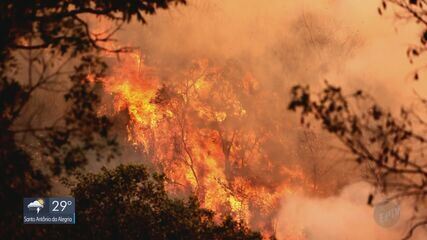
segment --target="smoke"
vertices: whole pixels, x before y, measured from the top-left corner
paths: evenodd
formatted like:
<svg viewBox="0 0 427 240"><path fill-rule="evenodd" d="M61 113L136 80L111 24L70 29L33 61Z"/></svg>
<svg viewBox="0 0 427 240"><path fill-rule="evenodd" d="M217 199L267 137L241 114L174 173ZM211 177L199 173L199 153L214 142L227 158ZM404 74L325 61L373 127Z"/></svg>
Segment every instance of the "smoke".
<svg viewBox="0 0 427 240"><path fill-rule="evenodd" d="M275 153L273 161L278 164L301 164L306 171L315 162L325 169L344 156L334 153L328 152L327 148L335 144L328 136L318 134L319 142L323 144L315 150L324 152L323 156L315 158L317 154L308 148L304 149L299 148L305 139L299 126L298 116L286 111L290 87L296 84L309 84L316 89L322 86L324 80L342 86L347 92L361 88L374 96L380 104L393 110L414 100L413 89L421 93L427 89L422 81L415 83L409 79L409 74L414 67L406 59L405 52L409 44L418 40L419 30L415 25L396 23L392 8L385 17L377 14L378 1L369 1L361 3L349 0L298 1L284 1L278 0L265 2L253 0L205 0L190 0L187 6L174 7L147 18L148 23L145 27L135 24L128 25L120 32L118 37L121 43L139 47L147 65L156 67L162 81L166 84L185 69L189 69L195 60L208 59L211 65L222 68L234 65L250 73L260 84L259 88L269 98L250 106L246 109L255 113L259 109L268 109L252 125L280 124L275 137L284 143L280 148L272 149ZM352 166L341 166L327 176L321 176L329 187L337 174L354 176ZM346 183L347 179L335 186L338 188Z"/></svg>
<svg viewBox="0 0 427 240"><path fill-rule="evenodd" d="M411 83L409 74L417 65L411 65L405 57L405 52L409 44L418 42L420 30L415 24L397 22L391 9L381 16L376 12L380 1L357 2L348 0L297 1L271 1L267 3L253 0L241 1L209 0L205 1L193 0L188 5L170 9L148 18L148 25L141 30L140 26L133 25L126 28L121 34L121 39L133 46L138 46L149 61L168 69L179 68L198 58L207 58L218 61L225 61L229 59L236 59L245 64L246 69L253 71L263 84L281 88L287 92L290 85L297 83L319 84L326 78L332 82L346 86L351 89L362 87L371 92L381 91L381 101L389 105L397 95L405 97L413 96L412 92L413 88L424 93L427 89L424 83Z"/></svg>
<svg viewBox="0 0 427 240"><path fill-rule="evenodd" d="M420 29L415 25L398 23L392 15L392 9L384 16L379 16L376 10L381 1L370 1L360 2L348 0L295 1L275 0L271 1L243 0L190 0L187 6L174 7L147 18L149 24L143 27L133 24L125 27L118 35L120 42L139 47L147 65L155 67L162 83L167 84L191 66L195 60L206 59L211 66L227 69L236 69L230 76L240 78L248 71L259 83L258 90L264 94L259 102L255 97L246 103L245 110L257 115L246 122L248 128L270 128L274 133L264 146L270 170L278 169L282 166L299 165L318 191L318 196L294 195L285 197L278 217L277 232L280 238L289 230L288 226L305 229L312 239L397 239L403 231L399 227L390 230L379 227L373 220L371 208L365 204L369 187L359 184L342 187L360 178L358 172L345 157L329 148L338 145L327 135L316 132L314 138L299 127L298 115L286 111L290 87L296 84L309 84L317 90L325 79L350 91L361 88L372 95L381 104L393 110L414 100L413 90L417 89L420 94L427 93L427 86L423 81L413 82L409 74L416 66L410 64L405 55L408 44L418 41ZM264 172L267 161L259 161L252 168L253 178L272 186L281 181L279 172ZM119 161L133 162L144 158L136 151L129 151Z"/></svg>
<svg viewBox="0 0 427 240"><path fill-rule="evenodd" d="M345 187L339 195L326 198L313 198L302 195L291 195L283 197L282 206L278 215L277 231L278 239L285 239L291 230L298 229L307 240L358 240L362 239L371 240L401 240L408 229L406 222L411 215L412 209L403 203L400 203L400 218L397 224L389 228L382 227L375 222L374 217L374 209L366 204L367 197L368 193L372 190L369 184L362 182L358 182ZM425 232L419 230L412 239L419 240L426 238Z"/></svg>

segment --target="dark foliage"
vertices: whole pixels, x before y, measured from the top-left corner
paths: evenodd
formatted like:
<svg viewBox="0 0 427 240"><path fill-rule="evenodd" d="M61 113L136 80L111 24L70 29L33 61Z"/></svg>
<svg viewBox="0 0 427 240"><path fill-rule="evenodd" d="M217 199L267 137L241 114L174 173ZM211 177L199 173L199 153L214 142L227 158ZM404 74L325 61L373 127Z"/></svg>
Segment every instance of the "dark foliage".
<svg viewBox="0 0 427 240"><path fill-rule="evenodd" d="M415 112L410 109L401 108L400 116L396 117L378 106L372 98L361 91L345 95L340 88L327 83L325 88L318 94L311 92L309 87L295 86L292 90L292 100L288 108L294 111L301 110L301 123L310 126L310 119L314 119L320 122L324 129L335 135L354 157L356 161L367 169L367 178L380 192L389 194L389 199L407 199L413 201L417 213L412 219L418 223L427 223L427 215L425 206L427 194L427 167L424 157L427 142L423 133L427 127L426 123L420 118L421 112ZM426 110L427 110L426 99L421 99ZM368 202L372 202L374 196L369 196ZM413 228L408 235L412 235Z"/></svg>
<svg viewBox="0 0 427 240"><path fill-rule="evenodd" d="M149 174L144 167L135 165L129 166L120 166L113 170L103 169L101 173L80 175L77 183L72 189L72 193L76 198L78 205L77 224L71 227L53 226L46 228L42 235L44 239L140 239L213 239L228 239L233 240L254 239L263 239L259 233L250 231L243 223L237 222L228 217L217 223L214 219L214 213L200 207L196 199L192 198L182 200L170 198L165 190L165 176L157 174Z"/></svg>
<svg viewBox="0 0 427 240"><path fill-rule="evenodd" d="M185 3L185 0L130 0L124 1L110 0L106 1L100 0L68 0L64 1L48 0L32 0L26 1L6 0L0 2L0 32L1 36L0 49L3 51L17 49L37 49L50 47L59 49L62 54L70 52L76 54L89 51L95 46L100 47L97 43L101 42L110 41L111 35L105 36L101 38L91 33L89 26L82 16L89 15L108 18L113 21L124 22L129 22L132 18L145 24L144 14L154 14L157 8L167 8L170 3ZM21 41L26 37L34 38L34 44L26 44Z"/></svg>
<svg viewBox="0 0 427 240"><path fill-rule="evenodd" d="M33 227L22 228L22 198L26 196L39 196L47 194L51 187L51 177L69 173L87 163L89 159L109 159L117 155L118 150L116 141L110 130L112 123L104 116L99 116L96 110L99 100L95 84L98 79L104 76L107 66L96 54L101 51L123 52L127 49L106 49L100 44L108 42L121 25L134 19L144 24L144 14L154 14L158 8L167 8L170 3L183 3L185 0L154 0L132 1L69 0L65 1L47 0L30 0L26 1L6 0L0 2L0 185L0 205L4 206L0 213L0 239L34 238L36 231ZM104 35L93 34L86 19L91 17L106 18L117 24L117 28ZM41 96L63 95L60 103L53 102L43 109L37 109L33 107ZM43 119L37 122L36 118Z"/></svg>
<svg viewBox="0 0 427 240"><path fill-rule="evenodd" d="M411 227L403 239L410 239L416 229L427 225L427 164L425 160L426 139L424 135L427 128L425 117L427 106L427 99L420 97L421 109L401 108L399 116L394 116L389 112L378 106L373 98L360 90L350 94L344 94L341 88L326 83L326 87L321 92L316 94L311 91L308 86L295 86L292 90L292 99L288 108L293 111L301 110L301 122L306 125L310 125L309 119L315 119L329 132L335 135L352 155L356 161L367 169L367 177L377 188L380 192L389 194L389 199L404 199L413 201L415 213L411 220ZM407 55L411 63L417 57L423 54L427 49L427 0L384 0L378 10L379 14L383 14L389 4L397 7L395 13L397 18L416 22L425 29L420 37L420 43L410 46L407 51ZM416 69L413 74L414 80L420 80L420 69ZM371 194L368 198L368 203L372 202L375 196Z"/></svg>
<svg viewBox="0 0 427 240"><path fill-rule="evenodd" d="M396 9L395 16L399 19L406 21L414 22L420 25L424 30L421 32L418 44L413 44L409 46L406 53L411 63L413 62L416 57L418 57L427 51L427 0L383 0L381 5L378 9L378 11L381 15L386 10L388 5L391 5L397 8L390 8L392 9ZM414 70L412 75L414 80L419 80L420 74L424 67Z"/></svg>

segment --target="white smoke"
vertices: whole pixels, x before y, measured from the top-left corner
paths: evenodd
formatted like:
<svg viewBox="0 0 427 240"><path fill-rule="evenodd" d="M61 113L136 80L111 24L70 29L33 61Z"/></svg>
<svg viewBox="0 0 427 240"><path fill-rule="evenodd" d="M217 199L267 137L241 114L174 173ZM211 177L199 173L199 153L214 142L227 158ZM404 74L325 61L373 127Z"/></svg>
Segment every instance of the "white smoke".
<svg viewBox="0 0 427 240"><path fill-rule="evenodd" d="M359 182L348 186L337 196L325 198L313 198L298 194L285 196L282 202L282 206L279 212L277 227L277 235L278 239L285 239L290 232L300 231L304 235L306 240L400 240L405 234L408 229L407 221L411 215L411 208L408 207L401 203L401 215L398 223L390 228L386 228L382 227L376 223L373 216L374 208L367 204L367 197L371 190L371 186L364 182ZM419 228L411 240L419 240L426 239L427 235Z"/></svg>

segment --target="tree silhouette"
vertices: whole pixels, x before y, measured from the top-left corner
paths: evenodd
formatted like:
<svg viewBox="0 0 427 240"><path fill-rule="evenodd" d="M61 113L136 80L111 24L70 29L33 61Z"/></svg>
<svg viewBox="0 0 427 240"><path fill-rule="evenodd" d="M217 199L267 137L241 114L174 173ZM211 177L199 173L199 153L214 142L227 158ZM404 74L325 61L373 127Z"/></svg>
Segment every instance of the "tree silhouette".
<svg viewBox="0 0 427 240"><path fill-rule="evenodd" d="M410 239L416 229L427 225L427 211L426 207L427 187L427 163L425 159L426 140L425 135L427 124L424 113L427 109L427 99L418 95L422 108L418 109L401 107L400 112L397 116L379 106L373 97L360 90L349 94L344 93L340 87L334 86L326 82L326 87L317 93L312 91L309 86L296 85L292 89L292 98L288 108L293 111L301 110L301 123L309 127L311 119L320 122L323 128L336 136L339 140L354 157L354 159L366 169L366 177L377 189L379 193L388 193L388 200L401 199L412 201L415 212L411 220L412 227L402 239ZM421 25L425 30L420 39L420 43L409 46L406 54L412 64L414 58L419 56L427 50L427 1L421 0L384 0L378 10L379 14L383 14L389 4L397 7L396 18L415 22ZM419 80L419 68L414 71L414 80ZM375 195L371 195L367 198L370 205L374 199Z"/></svg>
<svg viewBox="0 0 427 240"><path fill-rule="evenodd" d="M426 199L427 187L427 165L424 159L426 139L424 135L427 126L425 120L424 112L427 108L427 100L419 95L422 108L416 109L402 107L398 116L396 116L377 105L373 97L360 90L350 94L345 94L340 87L334 86L326 82L326 87L317 93L310 90L309 86L296 85L292 90L292 99L289 105L289 109L294 111L301 110L301 123L310 126L310 119L314 119L320 122L324 129L336 136L355 158L355 160L367 169L366 177L380 192L389 194L388 199L406 199L413 202L415 213L411 219L412 225L404 239L411 238L416 228L427 225ZM389 4L399 7L396 13L397 18L418 22L427 30L426 7L426 1L420 0L384 0L378 10L381 15ZM420 39L420 44L409 46L407 53L408 58L412 62L414 58L426 51L427 34L423 33ZM413 75L415 80L419 79L418 68ZM369 204L373 201L375 195L370 195L368 199Z"/></svg>
<svg viewBox="0 0 427 240"><path fill-rule="evenodd" d="M399 199L407 199L413 201L416 212L412 220L416 222L414 226L419 226L427 223L427 215L425 207L427 188L427 166L424 158L426 141L423 132L426 126L419 116L420 112L415 112L410 109L401 108L400 114L396 117L376 104L373 98L359 90L350 94L344 94L341 88L326 83L326 87L320 93L313 93L308 86L295 86L292 90L292 100L288 108L294 111L301 110L301 122L307 126L310 126L310 119L314 119L320 122L323 128L335 135L340 142L347 148L357 162L367 168L366 178L381 192L389 194L388 200ZM411 236L415 228L411 228L405 239ZM372 203L374 195L370 195L368 202ZM427 100L422 99L425 108Z"/></svg>
<svg viewBox="0 0 427 240"><path fill-rule="evenodd" d="M407 21L414 22L420 25L424 30L419 39L419 43L415 43L410 45L407 50L407 55L411 63L413 62L414 58L418 57L427 51L427 8L426 10L427 1L423 0L383 0L381 5L378 9L379 14L382 15L384 11L386 11L389 5L395 6L397 10L394 12L397 19ZM419 71L426 67L422 65L422 67L414 71L413 76L414 80L419 80L420 76Z"/></svg>
<svg viewBox="0 0 427 240"><path fill-rule="evenodd" d="M97 159L105 158L110 159L116 155L118 150L114 135L110 132L111 122L104 116L99 116L95 108L99 102L96 81L105 75L107 66L97 54L103 50L117 53L124 52L128 48L108 49L103 44L113 41L112 37L122 24L134 20L145 24L144 14L155 14L157 8L166 8L172 3L185 3L184 0L104 1L98 0L43 1L39 0L22 1L6 0L0 3L0 102L0 187L0 204L7 207L3 208L0 214L0 238L5 239L31 237L31 227L23 228L20 216L22 197L47 194L51 187L51 177L71 172L76 168L84 165L90 158ZM106 33L93 33L88 20L95 17L108 19L117 27Z"/></svg>
<svg viewBox="0 0 427 240"><path fill-rule="evenodd" d="M137 165L122 165L113 170L104 169L98 174L85 174L77 176L78 181L72 188L72 193L78 204L77 218L78 224L65 228L61 226L50 226L46 228L43 236L52 239L64 238L69 239L177 239L233 239L237 240L250 239L262 239L261 235L248 229L243 223L234 221L230 216L215 222L215 215L212 211L201 208L195 197L187 199L170 198L165 190L165 175L149 174L143 166Z"/></svg>

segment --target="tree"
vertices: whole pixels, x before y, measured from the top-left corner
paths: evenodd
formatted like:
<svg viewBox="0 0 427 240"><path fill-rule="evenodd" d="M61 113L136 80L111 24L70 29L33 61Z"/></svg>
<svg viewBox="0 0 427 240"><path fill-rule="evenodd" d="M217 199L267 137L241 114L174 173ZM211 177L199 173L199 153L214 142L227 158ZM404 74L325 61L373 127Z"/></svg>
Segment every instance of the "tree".
<svg viewBox="0 0 427 240"><path fill-rule="evenodd" d="M293 166L288 166L286 158L282 153L287 146L283 132L284 126L277 116L282 113L276 94L272 94L265 86L261 87L251 73L244 71L240 63L234 60L218 63L213 61L201 60L194 62L188 70L183 67L162 83L153 70L133 58L123 64L123 68L117 67L105 82L106 90L114 95L113 112L122 113L123 109L129 118L128 126L130 141L140 146L148 161L161 172L165 174L174 185L168 189L172 191L185 192L194 191L202 206L213 209L218 213L231 214L252 224L262 227L266 231L274 232L275 208L279 203L287 182L307 184L301 174L294 174Z"/></svg>
<svg viewBox="0 0 427 240"><path fill-rule="evenodd" d="M423 135L426 126L424 121L419 117L418 113L409 109L401 108L400 115L396 117L376 104L372 97L360 91L350 94L344 94L341 88L328 84L318 95L310 91L309 87L297 86L292 89L292 100L289 106L291 110L301 110L301 120L306 126L310 124L308 118L313 118L321 122L322 127L334 135L349 151L354 156L356 161L368 170L366 177L380 192L389 194L388 200L399 199L407 199L412 201L417 212L413 219L416 223L414 227L427 224L426 200L427 186L427 166L424 157L425 147L427 140ZM405 238L409 238L414 230L413 227ZM368 202L372 202L374 196L370 195ZM426 108L426 99L421 99Z"/></svg>
<svg viewBox="0 0 427 240"><path fill-rule="evenodd" d="M125 23L134 19L145 24L144 14L155 14L157 8L166 8L172 3L184 3L184 0L107 1L94 0L46 1L39 0L22 1L7 0L0 3L0 79L0 177L0 202L2 206L9 206L0 212L0 239L23 237L24 231L30 227L23 230L20 216L22 196L44 195L51 189L51 177L71 172L75 169L84 165L90 158L99 159L103 158L110 159L117 155L118 150L115 138L111 131L111 122L104 116L99 116L95 110L99 100L96 81L105 75L108 66L97 54L102 51L110 51L116 53L124 52L128 48L108 49L103 44L111 42L115 32ZM110 31L102 34L92 32L88 18L106 18L117 26ZM40 104L47 96L53 100Z"/></svg>
<svg viewBox="0 0 427 240"><path fill-rule="evenodd" d="M421 109L408 108L402 107L397 116L379 106L373 97L360 90L346 95L341 88L330 84L326 81L326 87L318 93L311 91L309 86L296 85L291 90L292 98L288 108L293 111L301 110L301 121L305 126L310 126L310 119L319 121L324 129L333 134L346 148L354 157L357 162L367 169L366 177L377 188L378 192L388 194L388 200L401 199L412 201L415 213L411 220L412 226L403 239L410 239L417 228L427 225L427 163L424 156L427 142L425 135L427 124L424 113L427 109L427 99L420 96ZM426 30L422 35L420 43L409 47L407 53L410 61L426 51L427 36L426 0L384 0L378 10L381 15L389 3L398 7L396 14L398 18L414 21L422 25ZM375 196L371 194L368 198L368 203L372 203ZM413 76L415 80L419 80L418 69Z"/></svg>
<svg viewBox="0 0 427 240"><path fill-rule="evenodd" d="M385 10L387 10L387 6L390 5L397 7L397 11L394 13L397 19L418 23L424 30L420 37L419 43L410 45L407 50L407 55L411 63L413 62L414 58L418 57L427 51L427 14L427 1L423 0L383 0L381 5L378 9L379 14L382 15ZM413 76L415 80L420 80L419 71L420 69L416 69Z"/></svg>
<svg viewBox="0 0 427 240"><path fill-rule="evenodd" d="M251 231L243 223L235 221L229 216L217 223L214 212L199 207L199 204L195 197L184 199L170 198L165 190L165 176L154 173L150 175L142 165L131 165L125 166L121 165L115 169L111 170L104 169L98 174L82 174L77 177L78 182L72 186L72 193L78 203L77 220L78 224L71 227L51 226L45 230L43 236L52 239L64 238L71 239L186 239L234 239L238 240L249 239L262 239L260 233Z"/></svg>

